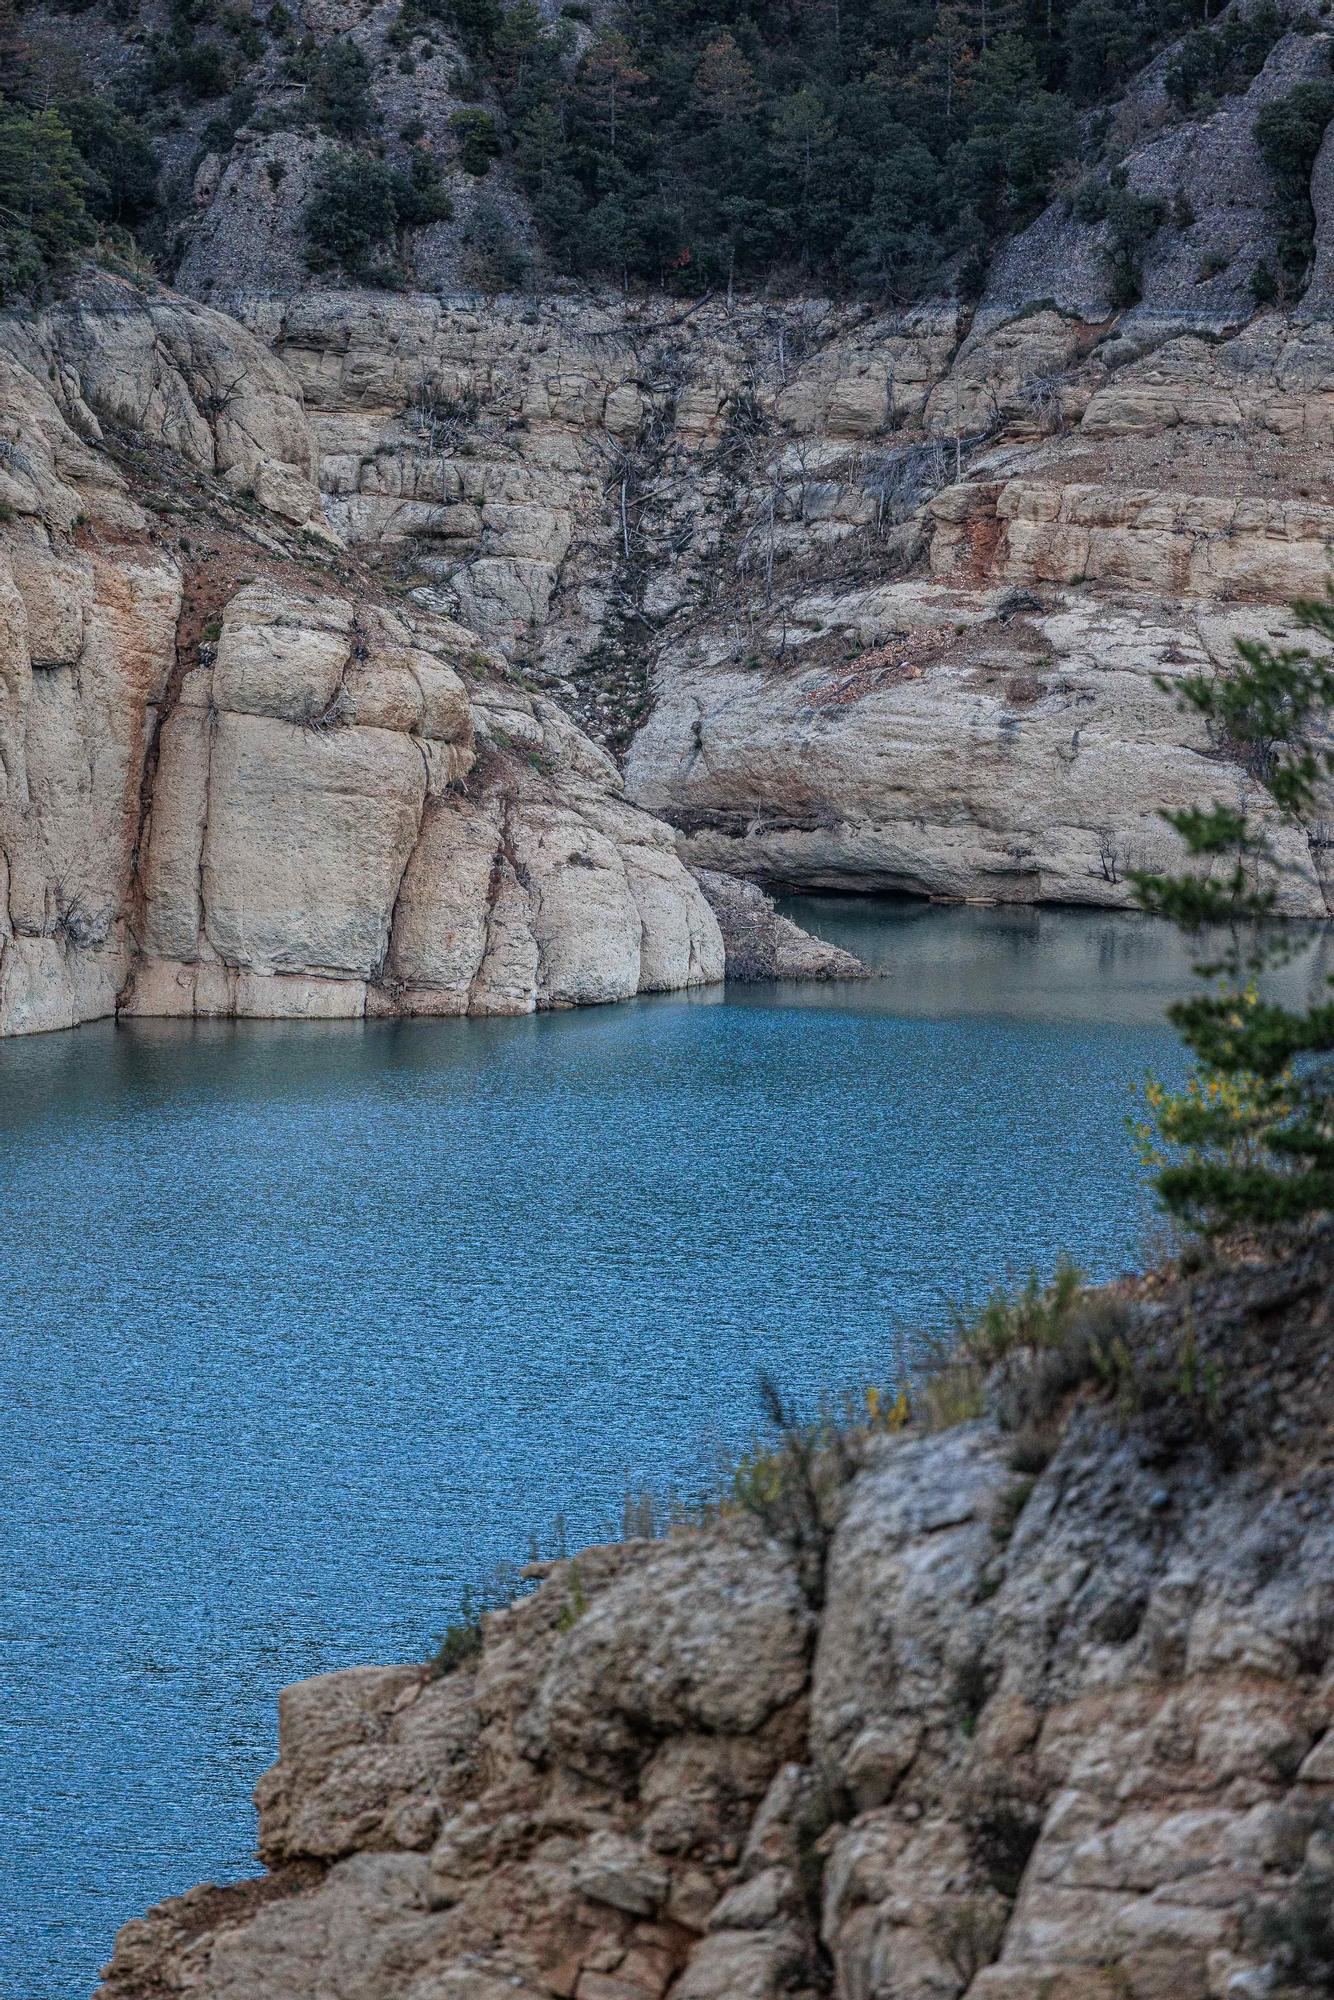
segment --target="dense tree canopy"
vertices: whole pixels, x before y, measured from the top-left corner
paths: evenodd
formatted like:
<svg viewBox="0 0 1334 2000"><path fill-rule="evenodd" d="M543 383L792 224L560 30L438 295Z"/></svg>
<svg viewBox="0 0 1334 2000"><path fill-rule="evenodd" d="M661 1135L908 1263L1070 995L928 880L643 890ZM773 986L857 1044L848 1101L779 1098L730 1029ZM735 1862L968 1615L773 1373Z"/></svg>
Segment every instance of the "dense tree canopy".
<svg viewBox="0 0 1334 2000"><path fill-rule="evenodd" d="M904 300L945 275L966 291L980 283L992 248L1065 190L1086 222L1099 224L1120 303L1136 296L1143 245L1163 221L1162 205L1138 197L1103 145L1109 121L1098 115L1156 48L1175 43L1164 81L1172 113L1196 118L1254 77L1283 28L1274 0L1222 11L1221 0L625 0L613 9L569 0L553 22L532 0L402 0L387 27L387 53L405 75L443 47L451 54L451 115L432 131L420 117L386 130L376 43L304 32L282 0L258 15L227 0L168 0L107 94L52 83L24 56L14 0L0 0L1 172L8 176L0 283L13 296L99 234L138 227L155 203L153 134L192 127L204 152L228 153L242 128L323 133L330 152L304 216L314 265L393 277L410 231L449 212L444 172L484 179L503 161L530 202L537 245L516 241L512 198L470 203L465 242L488 272L529 281L536 261L573 275L666 286L688 294L738 283L812 284ZM1309 267L1314 227L1308 180L1334 87L1304 82L1256 128L1275 196L1275 259L1256 273L1257 300L1296 294ZM159 213L147 239L170 258L172 234ZM137 0L102 0L116 18L129 19Z"/></svg>
<svg viewBox="0 0 1334 2000"><path fill-rule="evenodd" d="M1034 216L1080 155L1080 110L1112 95L1162 40L1190 31L1175 89L1183 109L1245 83L1280 31L1274 9L1262 3L1243 28L1204 34L1209 0L765 0L627 0L614 25L593 30L588 9L573 4L548 28L531 0L407 0L405 15L441 20L464 44L480 94L499 100L504 134L550 253L566 269L670 284L687 291L783 271L905 297L948 258L977 273L987 245Z"/></svg>

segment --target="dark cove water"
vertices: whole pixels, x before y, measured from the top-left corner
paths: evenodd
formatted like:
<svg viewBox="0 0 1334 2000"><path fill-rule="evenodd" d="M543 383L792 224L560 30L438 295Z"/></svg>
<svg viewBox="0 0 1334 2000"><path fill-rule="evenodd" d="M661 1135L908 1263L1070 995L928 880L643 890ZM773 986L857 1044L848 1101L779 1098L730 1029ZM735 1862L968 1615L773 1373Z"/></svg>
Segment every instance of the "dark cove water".
<svg viewBox="0 0 1334 2000"><path fill-rule="evenodd" d="M942 1321L945 1301L1069 1252L1100 1275L1134 1258L1146 1222L1124 1126L1129 1078L1176 1061L1160 1010L1184 982L1184 959L1172 935L1143 919L823 902L793 912L888 967L889 977L860 987L746 990L497 1023L108 1026L0 1045L0 1532L0 1808L3 1812L0 1989L6 2000L84 2000L120 1922L169 1893L253 1869L249 1789L274 1752L275 1693L284 1682L339 1665L422 1656L467 1582L566 1520L571 1543L614 1530L627 1483L688 1490L755 1428L755 1373L767 1367L798 1400L891 1374L897 1335Z"/></svg>

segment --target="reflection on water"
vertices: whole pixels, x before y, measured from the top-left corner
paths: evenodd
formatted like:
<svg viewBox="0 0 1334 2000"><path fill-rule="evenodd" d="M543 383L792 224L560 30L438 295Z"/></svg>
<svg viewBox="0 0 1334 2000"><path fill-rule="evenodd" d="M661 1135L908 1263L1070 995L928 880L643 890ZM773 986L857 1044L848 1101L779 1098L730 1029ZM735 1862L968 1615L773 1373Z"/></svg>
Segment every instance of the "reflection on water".
<svg viewBox="0 0 1334 2000"><path fill-rule="evenodd" d="M25 2000L86 1996L118 1923L164 1895L253 1866L249 1788L272 1754L276 1688L332 1665L420 1655L466 1582L566 1516L573 1539L608 1531L628 1481L688 1488L753 1428L755 1372L766 1366L798 1400L889 1373L898 1333L941 1320L944 1300L1069 1251L1102 1274L1133 1258L1144 1221L1123 1126L1128 1078L1176 1059L1157 1015L1183 970L1172 935L1139 919L833 903L802 914L885 968L885 980L836 988L748 989L509 1022L106 1026L0 1045L0 1534L0 1798L8 1879L0 1907L0 1992Z"/></svg>
<svg viewBox="0 0 1334 2000"><path fill-rule="evenodd" d="M1168 1003L1191 988L1193 964L1222 950L1221 937L1187 938L1160 921L1136 913L1076 911L1032 906L934 906L918 898L787 897L780 907L799 924L857 954L880 975L868 1006L919 1017L990 1016L1038 1021L1157 1025ZM1334 974L1334 926L1304 926L1282 935L1293 956L1266 976L1266 989L1298 1005ZM830 990L805 989L816 1005Z"/></svg>

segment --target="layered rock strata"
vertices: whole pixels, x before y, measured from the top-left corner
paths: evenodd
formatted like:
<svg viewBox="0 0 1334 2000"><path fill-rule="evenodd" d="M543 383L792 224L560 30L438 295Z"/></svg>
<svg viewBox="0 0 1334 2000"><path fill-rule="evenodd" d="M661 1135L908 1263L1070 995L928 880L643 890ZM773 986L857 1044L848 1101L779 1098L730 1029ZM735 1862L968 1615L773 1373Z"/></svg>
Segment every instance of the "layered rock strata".
<svg viewBox="0 0 1334 2000"><path fill-rule="evenodd" d="M1262 786L1180 709L1170 683L1192 673L1227 672L1237 638L1285 639L1291 602L1328 586L1334 519L1324 448L1334 387L1334 346L1323 323L1270 314L1209 337L1143 309L1098 323L1049 306L888 313L808 303L681 309L650 301L440 302L358 296L251 305L246 316L295 373L319 438L327 518L368 560L392 562L422 601L474 625L625 758L631 795L683 831L692 861L797 887L901 888L942 896L1128 904L1127 872L1178 858L1161 812L1203 798L1266 806ZM1331 899L1324 824L1280 836L1286 908L1323 915Z"/></svg>
<svg viewBox="0 0 1334 2000"><path fill-rule="evenodd" d="M626 799L614 764L545 697L525 691L471 631L409 603L392 609L364 571L342 562L320 514L317 442L287 370L234 322L183 301L148 302L117 293L4 330L0 400L0 1033L59 1027L110 1013L348 1016L395 1012L512 1013L705 983L723 976L717 921L660 823Z"/></svg>

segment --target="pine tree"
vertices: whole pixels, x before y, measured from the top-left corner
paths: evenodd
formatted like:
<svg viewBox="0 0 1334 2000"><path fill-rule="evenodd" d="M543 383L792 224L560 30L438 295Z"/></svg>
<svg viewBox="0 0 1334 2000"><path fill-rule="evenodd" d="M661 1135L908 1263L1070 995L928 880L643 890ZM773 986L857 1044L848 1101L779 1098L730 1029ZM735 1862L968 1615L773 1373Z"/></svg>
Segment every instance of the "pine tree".
<svg viewBox="0 0 1334 2000"><path fill-rule="evenodd" d="M8 299L40 284L47 272L58 268L91 239L92 230L84 202L84 169L67 124L52 110L30 111L0 100L0 299Z"/></svg>
<svg viewBox="0 0 1334 2000"><path fill-rule="evenodd" d="M625 119L650 108L651 101L647 96L648 74L638 66L629 42L619 31L605 30L589 48L580 67L579 77L580 93L605 138L608 152L615 158Z"/></svg>
<svg viewBox="0 0 1334 2000"><path fill-rule="evenodd" d="M1191 936L1223 931L1217 956L1196 966L1204 989L1168 1010L1197 1066L1185 1090L1176 1093L1150 1083L1159 1192L1167 1209L1202 1232L1282 1227L1334 1209L1334 1000L1329 979L1304 1008L1287 1007L1263 992L1263 974L1291 955L1292 941L1274 925L1276 858L1267 835L1243 807L1215 806L1166 814L1198 867L1174 875L1138 873L1131 878L1142 907L1175 920ZM1266 790L1278 811L1305 833L1317 878L1323 880L1327 836L1321 810L1334 765L1329 723L1334 706L1334 656L1242 641L1235 670L1215 677L1194 676L1181 684L1184 699ZM1297 606L1299 624L1327 645L1334 642L1333 600Z"/></svg>
<svg viewBox="0 0 1334 2000"><path fill-rule="evenodd" d="M757 107L759 94L754 71L743 55L732 35L728 32L707 45L695 73L695 89L708 116L722 124L740 124L752 117Z"/></svg>
<svg viewBox="0 0 1334 2000"><path fill-rule="evenodd" d="M818 168L822 165L835 134L834 122L827 116L817 92L806 86L780 100L773 115L770 150L782 181L792 189L791 204L802 263L809 265L811 258L812 195Z"/></svg>

